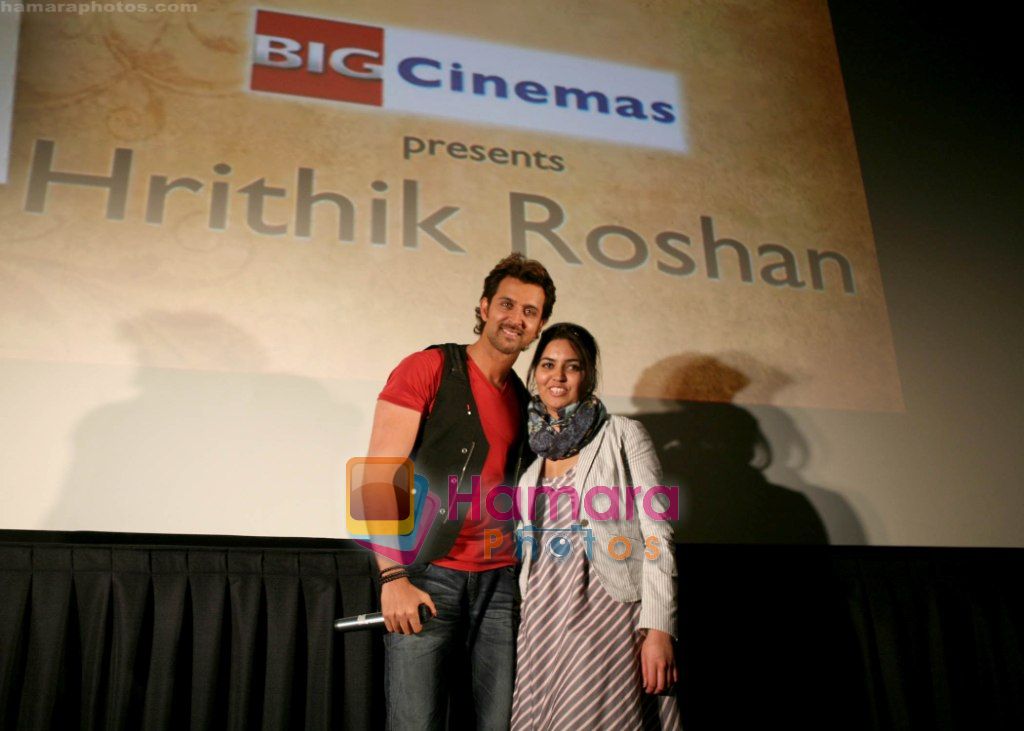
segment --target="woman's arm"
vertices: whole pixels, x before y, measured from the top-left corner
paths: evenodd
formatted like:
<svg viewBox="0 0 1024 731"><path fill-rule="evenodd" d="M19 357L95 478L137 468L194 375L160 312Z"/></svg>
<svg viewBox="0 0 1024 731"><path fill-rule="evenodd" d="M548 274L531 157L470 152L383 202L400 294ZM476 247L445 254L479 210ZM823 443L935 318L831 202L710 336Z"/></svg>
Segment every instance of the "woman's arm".
<svg viewBox="0 0 1024 731"><path fill-rule="evenodd" d="M641 665L645 692L661 693L678 680L672 640L676 632L676 574L673 537L671 523L659 516L669 512L670 503L664 495L655 494L649 502L643 498L652 487L661 485L662 479L661 467L651 439L642 424L629 419L623 434L623 454L632 487L643 487L642 491L635 491L634 506L645 542L641 591L641 611L638 627L648 630L641 649ZM656 515L649 514L644 507L646 501Z"/></svg>
<svg viewBox="0 0 1024 731"><path fill-rule="evenodd" d="M638 516L642 535L646 543L641 588L642 605L639 627L659 630L672 636L676 634L676 571L672 523L657 516L669 512L669 501L664 494L655 494L649 502L643 498L653 487L662 485L661 467L652 442L645 428L638 421L628 420L622 434L622 448L632 487L641 487L634 499L634 514ZM644 507L645 501L649 503L653 516Z"/></svg>

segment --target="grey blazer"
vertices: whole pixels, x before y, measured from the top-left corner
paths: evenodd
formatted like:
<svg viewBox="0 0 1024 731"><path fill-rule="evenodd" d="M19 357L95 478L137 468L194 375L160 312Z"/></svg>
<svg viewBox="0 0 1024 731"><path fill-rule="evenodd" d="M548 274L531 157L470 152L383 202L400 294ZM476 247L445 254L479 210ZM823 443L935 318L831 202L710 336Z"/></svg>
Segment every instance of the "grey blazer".
<svg viewBox="0 0 1024 731"><path fill-rule="evenodd" d="M615 599L622 602L642 602L638 627L658 629L676 637L676 571L672 528L670 522L653 518L644 508L645 496L652 486L661 485L661 468L648 433L639 422L613 414L579 455L575 469L576 483L573 487L580 502L579 522L582 528L592 530L592 566L603 588ZM516 493L521 520L518 525L522 535L529 535L532 525L528 502L535 492L529 489L538 485L543 459L537 458L523 474ZM532 557L531 546L524 540L520 584L524 603L530 601L529 580ZM647 502L658 515L668 510L669 503L663 494L655 493ZM618 498L618 517L612 515L610 493ZM558 500L559 510L568 510L569 497ZM599 486L603 488L587 498L587 494ZM628 540L628 558L615 558L627 552ZM628 487L642 488L642 492L632 491Z"/></svg>

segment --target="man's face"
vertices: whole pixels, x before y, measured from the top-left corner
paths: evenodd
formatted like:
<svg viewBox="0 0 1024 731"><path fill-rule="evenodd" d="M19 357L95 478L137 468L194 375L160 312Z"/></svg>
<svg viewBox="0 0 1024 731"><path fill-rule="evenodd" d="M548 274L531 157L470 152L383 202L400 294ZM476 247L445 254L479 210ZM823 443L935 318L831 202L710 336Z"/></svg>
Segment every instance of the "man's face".
<svg viewBox="0 0 1024 731"><path fill-rule="evenodd" d="M483 334L494 348L505 355L517 355L528 347L537 336L544 323L541 319L544 303L544 290L538 285L526 283L513 277L505 277L499 284L493 297L489 300L481 298L480 307L481 317L484 322Z"/></svg>

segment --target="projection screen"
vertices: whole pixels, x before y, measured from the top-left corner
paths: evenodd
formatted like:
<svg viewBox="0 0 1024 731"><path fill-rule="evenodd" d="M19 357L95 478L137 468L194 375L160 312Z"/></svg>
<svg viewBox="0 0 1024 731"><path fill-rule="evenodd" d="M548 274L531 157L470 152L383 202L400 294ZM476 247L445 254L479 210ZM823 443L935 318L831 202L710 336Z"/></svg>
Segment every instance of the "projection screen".
<svg viewBox="0 0 1024 731"><path fill-rule="evenodd" d="M2 457L4 528L343 537L345 461L365 450L377 392L402 356L433 343L470 340L483 277L499 258L517 250L546 264L559 290L553 319L586 324L603 346L602 394L621 406L686 399L849 411L900 412L902 401L887 312L827 6L818 0L755 3L549 3L296 2L278 6L231 2L167 5L164 11L27 13L21 16L8 179L0 188L0 383L7 405L0 428L11 451Z"/></svg>

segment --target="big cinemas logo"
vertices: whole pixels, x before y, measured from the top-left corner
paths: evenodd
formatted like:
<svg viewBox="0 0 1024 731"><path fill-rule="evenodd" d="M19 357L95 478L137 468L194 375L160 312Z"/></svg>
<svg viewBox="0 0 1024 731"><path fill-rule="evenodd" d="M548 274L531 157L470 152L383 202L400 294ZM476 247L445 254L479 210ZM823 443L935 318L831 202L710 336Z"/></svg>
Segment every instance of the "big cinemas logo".
<svg viewBox="0 0 1024 731"><path fill-rule="evenodd" d="M389 112L431 116L681 152L687 150L679 80L674 74L563 54L545 52L401 28L390 28L257 9L253 36L250 90L365 105Z"/></svg>

